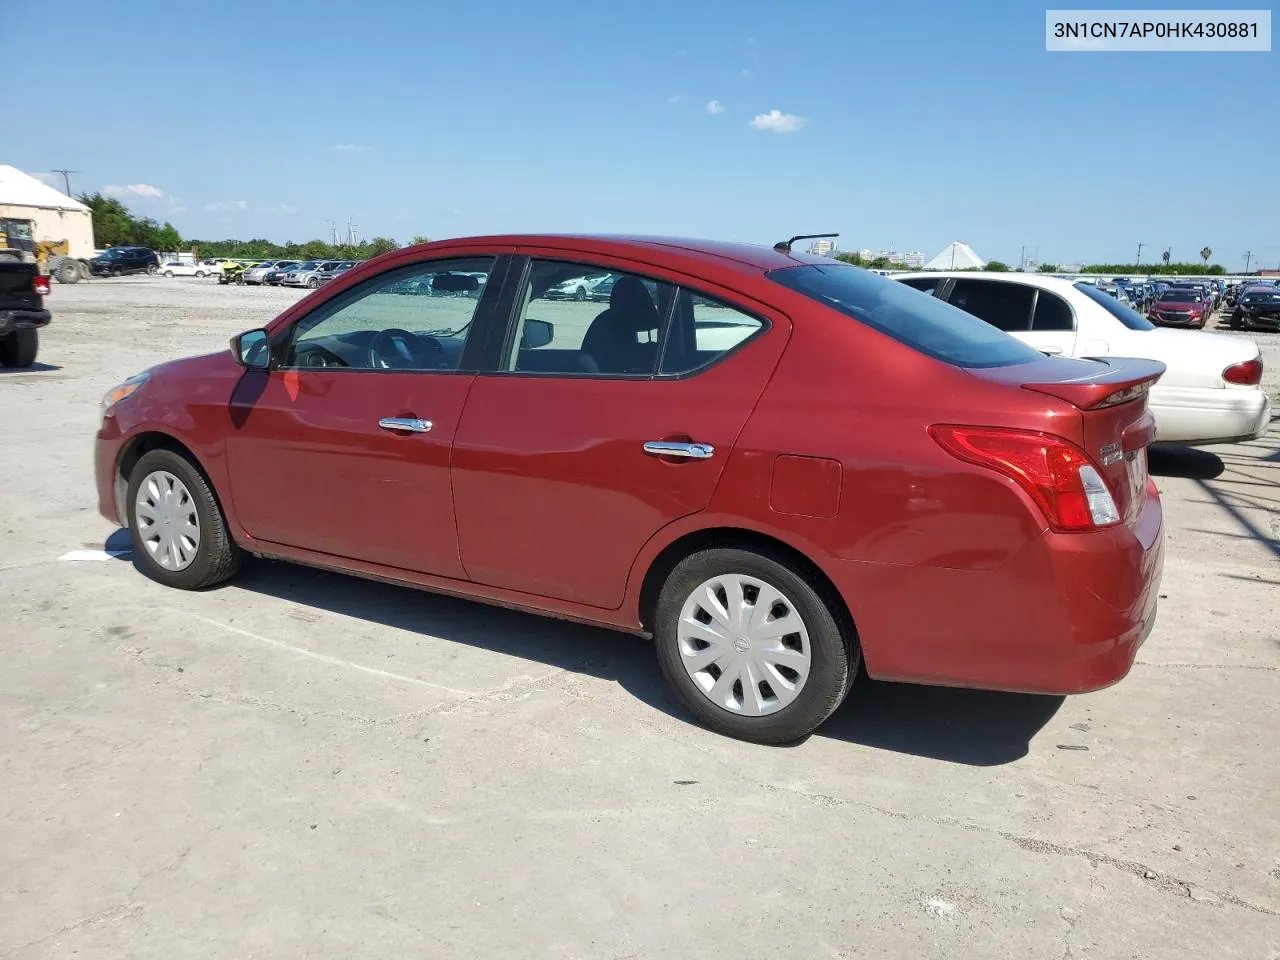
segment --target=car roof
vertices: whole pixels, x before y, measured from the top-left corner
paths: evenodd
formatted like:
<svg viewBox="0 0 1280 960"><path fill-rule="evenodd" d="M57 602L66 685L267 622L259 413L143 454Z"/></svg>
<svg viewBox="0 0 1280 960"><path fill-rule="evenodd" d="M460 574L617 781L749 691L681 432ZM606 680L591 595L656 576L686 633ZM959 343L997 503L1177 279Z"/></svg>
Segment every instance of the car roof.
<svg viewBox="0 0 1280 960"><path fill-rule="evenodd" d="M895 275L891 279L898 280L926 277L930 278L969 279L980 279L1019 284L1057 291L1071 290L1076 286L1074 281L1043 274L1013 273L969 271L922 271ZM1097 285L1116 286L1109 281L1105 281Z"/></svg>
<svg viewBox="0 0 1280 960"><path fill-rule="evenodd" d="M838 261L799 252L783 253L769 247L744 243L660 236L592 234L512 234L461 238L442 241L441 245L496 245L553 247L563 246L569 249L625 257L629 255L641 257L659 256L726 261L759 272L805 264L835 265Z"/></svg>

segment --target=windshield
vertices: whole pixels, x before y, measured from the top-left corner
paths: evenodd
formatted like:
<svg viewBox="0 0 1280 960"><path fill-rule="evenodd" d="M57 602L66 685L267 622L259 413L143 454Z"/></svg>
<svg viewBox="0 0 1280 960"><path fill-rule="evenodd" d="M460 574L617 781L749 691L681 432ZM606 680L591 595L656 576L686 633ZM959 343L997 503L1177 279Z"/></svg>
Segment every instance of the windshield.
<svg viewBox="0 0 1280 960"><path fill-rule="evenodd" d="M767 273L769 279L855 319L928 356L961 367L997 367L1042 360L1044 355L974 316L911 287L848 264L813 264L776 269Z"/></svg>
<svg viewBox="0 0 1280 960"><path fill-rule="evenodd" d="M1195 303L1201 302L1201 298L1199 294L1193 291L1185 290L1168 290L1159 298L1164 302Z"/></svg>
<svg viewBox="0 0 1280 960"><path fill-rule="evenodd" d="M1144 331L1155 330L1155 326L1136 311L1103 292L1087 284L1077 284L1076 289L1086 296L1100 305L1129 329Z"/></svg>

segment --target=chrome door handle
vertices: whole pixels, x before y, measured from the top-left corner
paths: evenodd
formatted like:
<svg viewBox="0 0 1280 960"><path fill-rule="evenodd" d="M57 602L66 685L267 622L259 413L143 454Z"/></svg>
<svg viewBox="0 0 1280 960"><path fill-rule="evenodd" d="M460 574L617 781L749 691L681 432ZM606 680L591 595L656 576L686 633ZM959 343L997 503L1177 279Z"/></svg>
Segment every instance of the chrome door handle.
<svg viewBox="0 0 1280 960"><path fill-rule="evenodd" d="M430 431L433 425L431 421L414 418L389 417L380 419L378 425L385 430L424 433Z"/></svg>
<svg viewBox="0 0 1280 960"><path fill-rule="evenodd" d="M711 444L686 442L650 441L643 444L644 453L655 456L695 459L710 459L714 454L714 448Z"/></svg>

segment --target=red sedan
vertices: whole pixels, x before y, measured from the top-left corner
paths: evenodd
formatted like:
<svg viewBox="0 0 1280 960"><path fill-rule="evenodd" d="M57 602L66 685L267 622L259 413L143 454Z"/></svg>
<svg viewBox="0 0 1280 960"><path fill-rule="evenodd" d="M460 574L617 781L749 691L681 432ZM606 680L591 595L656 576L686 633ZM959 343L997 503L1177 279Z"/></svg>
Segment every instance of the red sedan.
<svg viewBox="0 0 1280 960"><path fill-rule="evenodd" d="M1163 556L1162 507L1145 465L1154 428L1145 397L1164 367L1152 361L1051 359L965 312L859 268L795 252L701 241L508 235L403 248L349 271L220 353L161 364L109 392L95 454L101 513L131 530L138 562L158 582L190 590L231 578L246 554L289 560L652 636L664 674L689 712L717 731L761 743L789 742L816 729L845 698L861 661L872 678L1056 693L1086 692L1122 679L1152 624ZM556 296L566 280L608 277L608 304Z"/></svg>

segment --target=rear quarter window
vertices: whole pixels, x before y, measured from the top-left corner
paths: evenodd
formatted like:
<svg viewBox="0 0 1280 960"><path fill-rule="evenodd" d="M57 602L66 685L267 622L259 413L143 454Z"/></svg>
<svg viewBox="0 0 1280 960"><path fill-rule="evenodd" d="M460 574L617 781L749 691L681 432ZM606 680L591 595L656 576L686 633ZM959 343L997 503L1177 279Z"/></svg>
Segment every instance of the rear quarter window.
<svg viewBox="0 0 1280 960"><path fill-rule="evenodd" d="M769 271L769 279L875 329L922 354L956 366L974 368L1006 366L1044 359L1041 353L972 315L902 284L851 265L808 264Z"/></svg>

